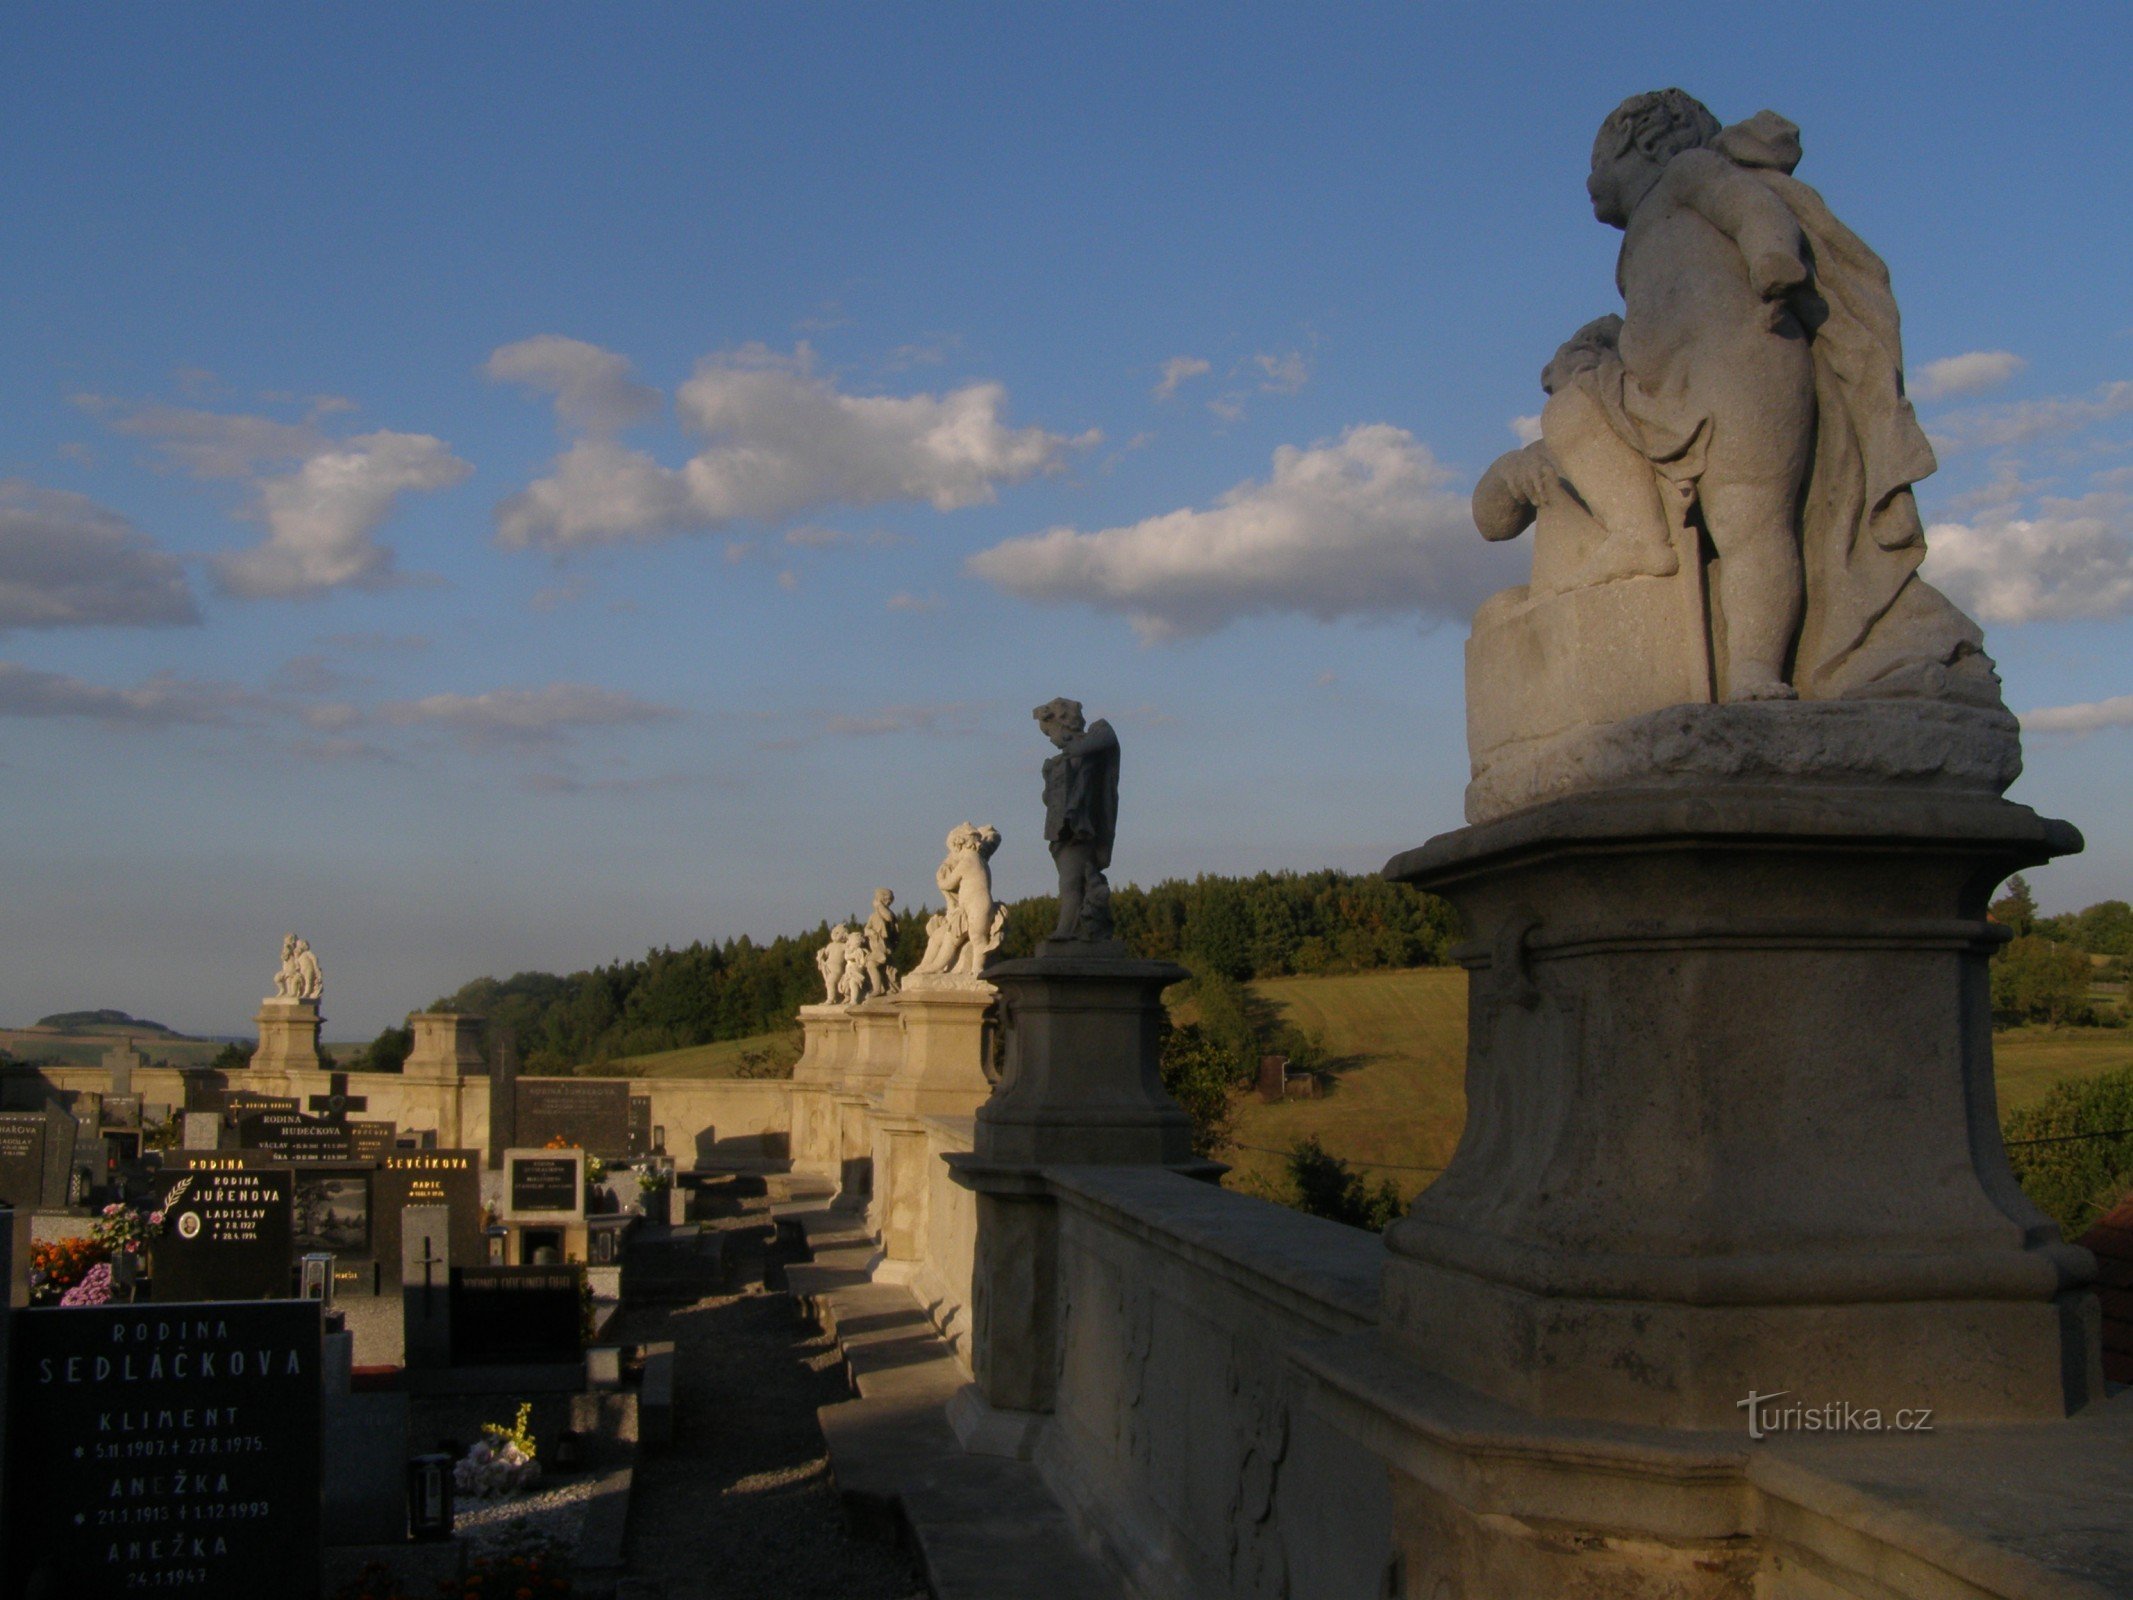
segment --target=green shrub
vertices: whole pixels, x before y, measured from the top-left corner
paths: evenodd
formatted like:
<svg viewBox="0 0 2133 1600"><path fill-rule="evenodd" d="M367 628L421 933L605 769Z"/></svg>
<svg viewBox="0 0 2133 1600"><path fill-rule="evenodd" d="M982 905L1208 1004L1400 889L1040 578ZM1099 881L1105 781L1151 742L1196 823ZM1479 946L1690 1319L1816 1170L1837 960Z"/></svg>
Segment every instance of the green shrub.
<svg viewBox="0 0 2133 1600"><path fill-rule="evenodd" d="M2074 1240L2133 1188L2133 1086L2133 1066L2057 1084L2032 1106L2010 1113L2003 1122L2010 1163L2025 1193Z"/></svg>
<svg viewBox="0 0 2133 1600"><path fill-rule="evenodd" d="M1287 1160L1288 1174L1296 1192L1297 1209L1347 1225L1381 1232L1402 1211L1398 1191L1389 1178L1372 1187L1346 1161L1325 1151L1315 1134L1297 1143Z"/></svg>
<svg viewBox="0 0 2133 1600"><path fill-rule="evenodd" d="M1991 965L1991 998L1995 1021L2004 1024L2039 1023L2056 1026L2088 1022L2093 1018L2088 992L2095 972L2089 959L2083 952L2036 935L2018 935L1994 955Z"/></svg>

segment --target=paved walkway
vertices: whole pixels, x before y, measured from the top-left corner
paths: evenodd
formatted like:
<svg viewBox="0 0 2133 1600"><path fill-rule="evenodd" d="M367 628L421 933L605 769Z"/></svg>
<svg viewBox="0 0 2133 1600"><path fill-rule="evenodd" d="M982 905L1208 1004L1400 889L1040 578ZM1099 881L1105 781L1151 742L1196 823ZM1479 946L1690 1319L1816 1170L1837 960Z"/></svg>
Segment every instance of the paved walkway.
<svg viewBox="0 0 2133 1600"><path fill-rule="evenodd" d="M676 1347L675 1437L670 1447L641 1456L634 1487L627 1572L619 1600L925 1600L926 1587L904 1551L850 1533L829 1469L816 1410L849 1394L835 1343L803 1322L790 1296L763 1281L778 1278L764 1202L752 1199L725 1226L727 1288L678 1305L637 1307L625 1312L607 1337L616 1343L671 1339Z"/></svg>

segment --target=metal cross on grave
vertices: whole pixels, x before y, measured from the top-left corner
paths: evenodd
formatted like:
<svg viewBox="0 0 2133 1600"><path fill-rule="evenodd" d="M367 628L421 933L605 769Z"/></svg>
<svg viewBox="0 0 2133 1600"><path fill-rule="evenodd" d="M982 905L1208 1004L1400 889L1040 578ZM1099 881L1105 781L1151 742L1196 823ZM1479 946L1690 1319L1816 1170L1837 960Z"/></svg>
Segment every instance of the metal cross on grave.
<svg viewBox="0 0 2133 1600"><path fill-rule="evenodd" d="M308 1109L332 1123L344 1123L349 1112L361 1112L367 1110L367 1096L358 1095L352 1096L347 1093L348 1083L347 1074L336 1072L329 1075L329 1094L310 1096L307 1102Z"/></svg>

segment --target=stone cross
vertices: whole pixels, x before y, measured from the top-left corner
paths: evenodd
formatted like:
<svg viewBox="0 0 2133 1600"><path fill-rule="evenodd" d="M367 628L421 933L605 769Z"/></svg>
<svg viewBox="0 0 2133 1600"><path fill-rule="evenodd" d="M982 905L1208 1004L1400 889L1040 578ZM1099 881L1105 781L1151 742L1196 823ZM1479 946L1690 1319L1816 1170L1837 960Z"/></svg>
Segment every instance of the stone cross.
<svg viewBox="0 0 2133 1600"><path fill-rule="evenodd" d="M345 1123L349 1111L361 1112L367 1110L367 1096L347 1094L348 1078L346 1073L336 1072L329 1076L329 1094L310 1096L306 1104L312 1112L321 1114L325 1120L336 1124Z"/></svg>

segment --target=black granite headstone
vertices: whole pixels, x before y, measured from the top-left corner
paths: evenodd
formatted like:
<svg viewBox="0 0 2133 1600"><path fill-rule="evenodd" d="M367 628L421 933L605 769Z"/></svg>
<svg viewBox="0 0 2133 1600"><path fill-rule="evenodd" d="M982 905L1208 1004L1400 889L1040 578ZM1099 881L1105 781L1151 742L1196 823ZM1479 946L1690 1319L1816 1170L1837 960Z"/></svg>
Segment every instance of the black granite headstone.
<svg viewBox="0 0 2133 1600"><path fill-rule="evenodd" d="M450 1212L449 1238L451 1259L466 1266L483 1260L480 1152L471 1150L395 1151L386 1152L372 1178L372 1235L375 1254L384 1275L398 1272L403 1253L400 1238L401 1214L407 1206L445 1206Z"/></svg>
<svg viewBox="0 0 2133 1600"><path fill-rule="evenodd" d="M507 1177L510 1212L516 1214L581 1214L583 1210L582 1164L574 1155L511 1157Z"/></svg>
<svg viewBox="0 0 2133 1600"><path fill-rule="evenodd" d="M46 1119L42 1112L0 1112L0 1201L26 1213L37 1209L43 1202L45 1163Z"/></svg>
<svg viewBox="0 0 2133 1600"><path fill-rule="evenodd" d="M650 1096L631 1094L628 1099L628 1157L633 1160L653 1154L653 1128Z"/></svg>
<svg viewBox="0 0 2133 1600"><path fill-rule="evenodd" d="M13 1318L6 1499L8 1557L0 1581L6 1600L44 1593L90 1600L168 1593L201 1597L270 1596L312 1600L317 1591L321 1481L321 1348L319 1307L313 1301L276 1304L146 1305L28 1310Z"/></svg>
<svg viewBox="0 0 2133 1600"><path fill-rule="evenodd" d="M154 1189L165 1220L151 1246L153 1298L158 1302L225 1300L234 1301L288 1297L292 1291L294 1178L290 1170L200 1165L159 1174Z"/></svg>
<svg viewBox="0 0 2133 1600"><path fill-rule="evenodd" d="M582 1360L582 1266L489 1266L451 1269L451 1340L453 1365L544 1364L574 1362Z"/></svg>
<svg viewBox="0 0 2133 1600"><path fill-rule="evenodd" d="M625 1080L553 1079L521 1078L517 1085L517 1136L520 1147L542 1147L557 1139L606 1160L626 1160L630 1152L630 1091Z"/></svg>
<svg viewBox="0 0 2133 1600"><path fill-rule="evenodd" d="M294 1111L265 1111L240 1114L237 1127L239 1149L257 1150L285 1164L316 1163L349 1164L357 1160L354 1138L348 1123L309 1117Z"/></svg>
<svg viewBox="0 0 2133 1600"><path fill-rule="evenodd" d="M184 1097L183 1110L190 1112L223 1112L228 1091L226 1083L220 1073L190 1071L183 1073Z"/></svg>
<svg viewBox="0 0 2133 1600"><path fill-rule="evenodd" d="M518 1064L514 1030L500 1027L496 1032L495 1057L490 1077L489 1132L488 1163L491 1170L500 1169L504 1163L504 1151L520 1144L517 1132L518 1084Z"/></svg>

